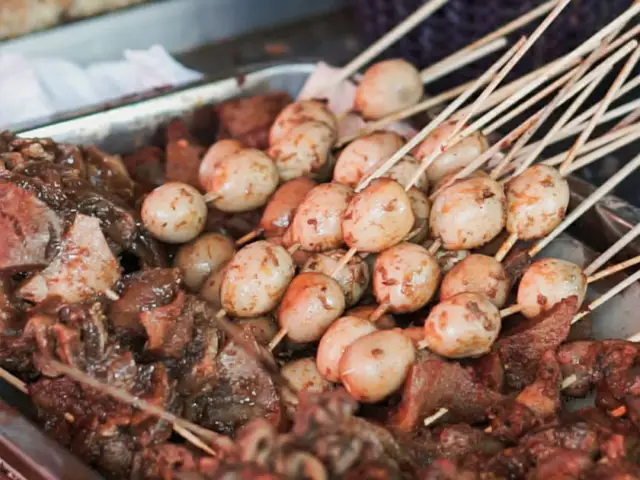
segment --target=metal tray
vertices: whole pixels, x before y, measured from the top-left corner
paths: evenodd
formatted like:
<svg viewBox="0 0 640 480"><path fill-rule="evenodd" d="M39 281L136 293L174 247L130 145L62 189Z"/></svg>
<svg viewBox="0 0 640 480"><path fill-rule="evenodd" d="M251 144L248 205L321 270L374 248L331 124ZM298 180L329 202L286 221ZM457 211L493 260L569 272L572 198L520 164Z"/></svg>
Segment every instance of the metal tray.
<svg viewBox="0 0 640 480"><path fill-rule="evenodd" d="M188 122L194 109L234 97L276 90L286 91L295 96L314 67L310 62L267 67L237 78L229 78L187 88L150 99L138 101L133 103L20 132L23 137L51 137L58 141L82 144L94 144L112 153L126 153L152 141L154 134L161 125L176 117L181 117ZM586 214L570 233L561 236L542 252L540 256L563 258L585 267L594 256L595 252L603 250L640 221L640 210L611 195L604 199ZM595 338L624 338L640 330L635 314L640 308L640 284L636 284L592 314L593 330ZM579 203L594 190L593 186L576 178L571 178L572 204ZM598 296L622 278L621 274L593 285L588 294L588 300ZM636 254L639 248L637 244L623 252L626 256ZM26 421L16 417L13 427L20 430ZM2 439L0 435L0 458L3 454ZM39 443L41 438L33 438L33 443ZM0 433L6 428L0 422Z"/></svg>

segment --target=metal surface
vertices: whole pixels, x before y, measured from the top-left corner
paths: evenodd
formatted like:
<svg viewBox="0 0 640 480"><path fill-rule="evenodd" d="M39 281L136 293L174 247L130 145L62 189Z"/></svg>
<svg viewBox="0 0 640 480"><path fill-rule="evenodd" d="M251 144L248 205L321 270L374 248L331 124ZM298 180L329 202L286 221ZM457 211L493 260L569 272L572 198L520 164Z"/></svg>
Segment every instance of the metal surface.
<svg viewBox="0 0 640 480"><path fill-rule="evenodd" d="M0 468L4 467L12 473L20 476L28 480L99 480L102 478L52 440L47 437L23 416L0 400Z"/></svg>
<svg viewBox="0 0 640 480"><path fill-rule="evenodd" d="M21 132L23 137L51 137L59 141L83 144L95 144L113 153L126 153L150 141L158 128L172 118L183 117L188 123L192 109L206 104L218 102L232 97L282 89L295 96L303 84L307 76L313 69L313 64L301 63L275 66L256 71L240 78L232 78L188 88L147 100ZM587 213L571 232L573 236L562 235L541 253L540 257L548 256L566 259L584 267L596 256L595 251L601 251L640 221L640 210L610 195ZM592 314L593 331L596 338L624 338L638 331L636 314L640 307L640 285L636 284ZM572 189L572 205L580 202L594 190L593 186L581 180L573 178L570 182ZM597 297L623 278L621 273L605 280L591 285L588 293L587 300ZM34 428L19 417L11 418L9 432L18 432L24 439ZM29 456L33 454L33 445L20 445ZM626 256L637 251L637 245L625 252ZM41 437L37 435L33 443L41 443ZM0 435L6 427L0 423ZM0 441L0 457L3 449ZM47 477L28 477L38 479Z"/></svg>
<svg viewBox="0 0 640 480"><path fill-rule="evenodd" d="M19 53L31 56L59 56L81 64L119 59L125 49L147 48L155 44L161 44L172 53L180 53L216 41L245 34L254 30L267 28L334 11L347 5L345 0L164 0L72 23L4 42L0 47L0 51Z"/></svg>

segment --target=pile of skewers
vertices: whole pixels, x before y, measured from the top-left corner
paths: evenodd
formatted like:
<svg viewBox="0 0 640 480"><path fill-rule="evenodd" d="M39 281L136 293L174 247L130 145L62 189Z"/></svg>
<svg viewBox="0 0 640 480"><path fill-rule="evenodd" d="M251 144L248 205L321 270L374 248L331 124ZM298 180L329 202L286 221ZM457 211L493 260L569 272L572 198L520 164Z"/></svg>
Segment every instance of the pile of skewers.
<svg viewBox="0 0 640 480"><path fill-rule="evenodd" d="M5 367L35 381L26 385L6 371L3 376L32 397L49 432L115 478L171 478L178 468L218 479L230 472L290 478L478 478L482 471L496 478L541 478L554 469L554 453L578 469L572 479L638 470L626 453L612 454L616 431L637 435L640 424L636 336L624 340L567 342L573 326L640 278L638 271L585 306L588 285L640 263L639 258L602 268L640 233L638 225L585 268L562 259L536 257L555 239L640 166L640 157L634 158L570 213L567 175L640 137L635 102L609 110L614 100L639 85L630 75L640 58L636 27L623 31L640 10L637 3L577 49L528 76L497 88L570 0L551 1L423 73L401 60L379 62L367 70L356 90L352 107L367 121L355 136L342 134L342 122L322 99L376 54L435 9L432 1L348 66L330 84L281 110L269 128L267 150L249 148L236 139L222 139L207 149L188 183L169 181L139 199L120 159L46 141L1 136L0 225L10 234L1 253L0 359ZM559 392L581 396L596 388L602 449L595 456L559 442L546 457L534 450L532 438L549 428L573 428L563 417ZM540 26L509 48L479 79L422 102L422 83L505 46L504 35L545 14ZM233 215L259 214L259 224L238 238L205 230L211 209ZM439 454L457 421L468 423L466 437L498 441L491 455L467 448L465 455ZM408 140L384 127L451 99L432 121ZM550 100L492 146L487 136L549 96ZM604 77L625 62L603 99L578 114ZM547 145L578 134L569 151L536 164ZM136 255L140 270L123 275L117 255ZM354 417L357 404L371 407L384 426ZM564 111L538 142L528 142L561 105ZM173 446L169 426L202 451ZM589 140L596 127L630 113L601 137ZM361 446L347 460L339 440ZM175 270L164 268L162 246L170 250ZM520 471L508 462L511 455L523 465ZM279 436L289 420L294 428Z"/></svg>

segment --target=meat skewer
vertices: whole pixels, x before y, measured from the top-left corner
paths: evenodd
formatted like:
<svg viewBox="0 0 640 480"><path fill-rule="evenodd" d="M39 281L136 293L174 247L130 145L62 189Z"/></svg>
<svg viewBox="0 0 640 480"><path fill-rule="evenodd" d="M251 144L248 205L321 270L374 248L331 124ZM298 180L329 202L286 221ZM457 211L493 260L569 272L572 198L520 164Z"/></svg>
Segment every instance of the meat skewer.
<svg viewBox="0 0 640 480"><path fill-rule="evenodd" d="M568 204L568 186L560 179L567 174L561 165L558 176L552 168L543 166L533 167L527 171L525 161L515 173L522 172L507 184L507 198L510 204L509 209L510 219L507 223L507 228L510 234L496 254L495 258L500 261L504 258L519 238L530 239L544 236L549 232L561 221ZM547 194L542 194L541 198L545 198L548 204L544 206L544 213L540 212L536 217L548 219L548 226L540 231L530 232L518 218L521 211L527 211L527 215L532 215L531 210L519 200L534 188L541 189L535 185L541 182L533 179L541 168L549 178L555 177L553 183L554 192ZM640 49L636 49L635 53L630 57L603 101L602 105L606 108L608 104L609 92L616 92L640 57ZM582 95L567 111L571 115L587 97ZM576 150L572 147L566 158L574 157ZM569 118L565 115L558 121L560 125ZM526 171L534 175L528 180ZM596 112L601 115L605 112L603 108ZM584 143L576 143L579 149ZM562 162L566 169L568 164ZM591 93L588 87L585 92ZM595 121L590 124L595 126ZM543 143L540 148L545 148ZM492 175L498 171L494 170Z"/></svg>
<svg viewBox="0 0 640 480"><path fill-rule="evenodd" d="M86 384L110 395L117 399L165 420L172 424L175 432L194 445L212 456L216 456L218 454L200 439L194 433L221 447L228 448L230 444L224 437L178 417L165 410L132 395L125 391L98 381L80 371L54 360L49 360L53 367L78 382ZM5 370L0 368L0 377L25 394L29 394L26 384Z"/></svg>
<svg viewBox="0 0 640 480"><path fill-rule="evenodd" d="M587 315L635 283L640 279L640 270L624 280L592 302L589 305L584 311L575 315L571 323L575 324ZM441 408L438 411L424 420L424 425L428 426L432 424L447 413L449 409ZM564 379L562 385L562 389L570 388L577 380L577 377L572 376ZM640 334L637 334L626 340L632 342L637 342Z"/></svg>
<svg viewBox="0 0 640 480"><path fill-rule="evenodd" d="M431 199L435 198L443 189L450 185L455 181L469 175L489 160L501 150L507 147L523 135L533 125L538 121L542 113L548 108L544 107L497 142L480 156L450 178L447 182L442 185L431 194ZM616 52L574 86L570 90L559 103L561 104L566 101L578 92L589 82L596 76L600 74L611 65L615 63L637 46L637 41L631 41ZM501 170L507 163L505 157L498 166L493 169Z"/></svg>

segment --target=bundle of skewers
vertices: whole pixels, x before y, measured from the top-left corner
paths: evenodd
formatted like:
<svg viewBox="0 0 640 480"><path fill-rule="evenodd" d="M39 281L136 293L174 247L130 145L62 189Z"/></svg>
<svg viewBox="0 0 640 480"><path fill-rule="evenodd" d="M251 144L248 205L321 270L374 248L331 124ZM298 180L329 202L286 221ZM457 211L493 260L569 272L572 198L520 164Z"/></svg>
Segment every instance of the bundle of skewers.
<svg viewBox="0 0 640 480"><path fill-rule="evenodd" d="M570 212L567 176L640 137L636 101L610 109L616 100L639 84L630 74L640 58L636 27L624 29L640 11L637 3L574 51L531 74L503 85L510 71L571 0L549 2L422 73L401 59L376 63L366 71L354 91L352 109L363 119L355 136L327 101L353 73L435 10L438 2L430 2L325 84L270 115L267 132L220 140L205 149L174 123L168 131L167 157L177 157L154 188L142 189L135 172L151 172L160 153L152 148L123 159L96 149L0 134L0 226L6 236L0 250L0 362L3 378L31 397L45 431L110 478L472 478L640 478L637 448L640 443L639 334L623 339L593 340L580 331L592 312L639 281L638 271L588 303L587 286L639 264L639 258L608 265L640 232L637 225L585 268L563 259L539 257L545 248L640 166L640 155L629 162ZM531 35L516 42L476 81L422 101L423 83L506 45L504 35L545 15ZM394 123L441 104L445 107L408 140L395 131ZM620 70L602 100L580 112L601 81L616 68ZM570 413L561 400L595 392L595 406ZM548 145L577 135L569 151L538 162ZM487 138L513 119L532 110L528 118L492 145ZM561 108L561 113L539 141L530 143L537 131ZM591 139L596 127L618 120L605 134Z"/></svg>

